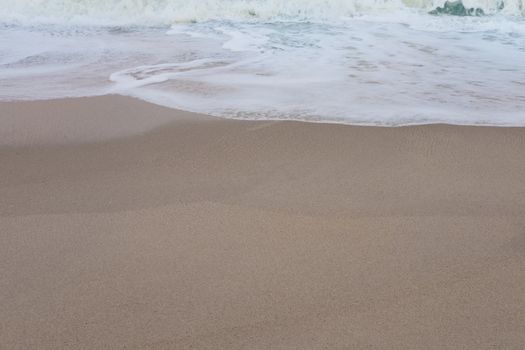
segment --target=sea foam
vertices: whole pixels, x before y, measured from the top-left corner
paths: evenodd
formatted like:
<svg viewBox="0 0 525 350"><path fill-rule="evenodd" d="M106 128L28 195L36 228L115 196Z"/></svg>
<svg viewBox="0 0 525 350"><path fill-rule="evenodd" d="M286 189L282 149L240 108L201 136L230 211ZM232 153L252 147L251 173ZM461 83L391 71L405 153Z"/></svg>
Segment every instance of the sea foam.
<svg viewBox="0 0 525 350"><path fill-rule="evenodd" d="M425 1L261 0L186 1L172 0L142 1L62 0L0 0L0 87L0 100L35 99L116 93L133 96L166 106L231 118L295 120L381 125L399 125L442 122L460 124L525 125L525 25L521 0L504 1L480 0L463 1L464 8L481 8L484 15L462 17L427 13L446 2Z"/></svg>
<svg viewBox="0 0 525 350"><path fill-rule="evenodd" d="M310 0L145 0L0 0L0 19L23 23L73 23L113 25L117 24L154 25L162 25L192 21L223 20L336 20L340 18L364 14L392 12L402 9L417 9L428 11L444 5L446 0ZM525 12L524 0L463 0L464 7L479 9L486 14L500 13L507 15L522 16Z"/></svg>

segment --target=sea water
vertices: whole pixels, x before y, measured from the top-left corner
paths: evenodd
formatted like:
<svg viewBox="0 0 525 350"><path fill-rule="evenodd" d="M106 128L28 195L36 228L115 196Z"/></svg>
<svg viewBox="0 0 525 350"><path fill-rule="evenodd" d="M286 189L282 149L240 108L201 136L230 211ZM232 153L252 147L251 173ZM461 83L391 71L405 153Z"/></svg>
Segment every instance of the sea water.
<svg viewBox="0 0 525 350"><path fill-rule="evenodd" d="M471 0L453 4L442 1L414 0L99 0L0 0L0 100L28 100L113 94L129 95L165 106L230 118L299 120L374 125L400 125L430 123L501 125L525 125L525 3L520 0Z"/></svg>

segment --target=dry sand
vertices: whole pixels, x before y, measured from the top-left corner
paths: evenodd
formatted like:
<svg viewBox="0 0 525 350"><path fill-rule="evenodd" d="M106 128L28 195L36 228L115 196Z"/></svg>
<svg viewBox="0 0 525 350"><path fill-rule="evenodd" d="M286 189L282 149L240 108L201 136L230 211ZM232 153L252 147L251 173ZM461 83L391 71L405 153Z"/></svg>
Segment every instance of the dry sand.
<svg viewBox="0 0 525 350"><path fill-rule="evenodd" d="M0 349L473 349L523 349L525 345L525 128L453 127L442 125L395 128L383 128L280 122L255 122L222 120L166 109L123 97L96 98L0 104L1 149L0 154Z"/></svg>

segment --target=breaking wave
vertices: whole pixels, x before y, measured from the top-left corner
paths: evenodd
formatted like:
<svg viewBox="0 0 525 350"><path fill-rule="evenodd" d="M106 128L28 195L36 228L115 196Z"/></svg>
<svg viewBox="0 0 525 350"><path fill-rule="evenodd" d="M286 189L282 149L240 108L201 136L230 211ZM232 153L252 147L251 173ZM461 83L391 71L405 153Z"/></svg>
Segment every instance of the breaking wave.
<svg viewBox="0 0 525 350"><path fill-rule="evenodd" d="M170 25L175 23L223 19L232 20L283 20L314 21L333 20L360 15L394 12L404 10L427 12L448 8L445 0L276 0L74 0L0 0L0 17L3 21L19 23L67 23L99 25ZM511 16L522 16L525 12L524 0L464 0L461 4L467 11L455 14L485 14L489 15L498 13ZM443 11L439 13L452 14L456 13Z"/></svg>

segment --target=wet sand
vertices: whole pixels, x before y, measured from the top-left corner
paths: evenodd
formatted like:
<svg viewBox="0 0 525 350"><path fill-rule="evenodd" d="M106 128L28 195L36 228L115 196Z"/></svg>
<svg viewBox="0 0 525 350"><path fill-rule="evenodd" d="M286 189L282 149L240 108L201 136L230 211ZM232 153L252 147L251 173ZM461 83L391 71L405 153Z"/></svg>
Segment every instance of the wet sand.
<svg viewBox="0 0 525 350"><path fill-rule="evenodd" d="M289 122L257 122L224 120L167 109L128 98L113 96L40 102L0 103L0 349L487 349L522 349L525 342L525 129L436 125L396 128L366 127Z"/></svg>

